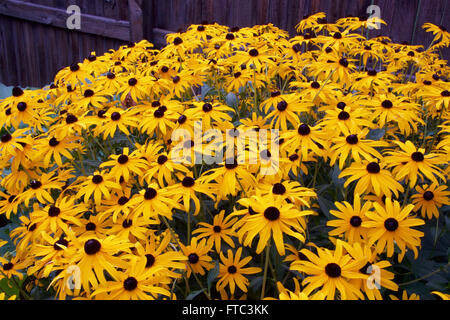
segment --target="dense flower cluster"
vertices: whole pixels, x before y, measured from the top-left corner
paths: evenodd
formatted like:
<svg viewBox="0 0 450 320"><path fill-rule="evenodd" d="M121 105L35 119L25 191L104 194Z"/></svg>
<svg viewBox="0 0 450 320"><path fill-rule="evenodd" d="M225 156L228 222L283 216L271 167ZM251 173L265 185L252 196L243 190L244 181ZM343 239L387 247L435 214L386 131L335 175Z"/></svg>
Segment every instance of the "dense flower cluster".
<svg viewBox="0 0 450 320"><path fill-rule="evenodd" d="M419 257L425 221L439 218L441 208L450 204L447 184L450 143L450 105L449 65L440 57L439 49L450 45L450 36L445 28L426 23L424 28L436 35L429 48L392 42L388 37L366 38L368 27L384 21L346 18L327 24L323 12L302 19L294 37L270 24L238 29L214 24L191 25L186 31L167 35L167 45L159 51L145 40L89 57L58 72L52 85L35 91L14 87L11 96L0 101L1 140L0 145L0 214L11 220L10 241L0 245L13 248L0 258L0 279L8 278L20 285L24 279L57 298L110 299L185 299L198 295L211 299L258 298L295 299L380 299L401 296L391 264L403 262L408 251ZM268 132L269 142L261 145L252 162L252 143L261 132ZM30 286L19 285L22 299L30 294ZM222 160L208 162L205 153ZM238 139L243 132L248 139ZM180 160L179 153L189 153ZM437 291L445 300L449 296Z"/></svg>

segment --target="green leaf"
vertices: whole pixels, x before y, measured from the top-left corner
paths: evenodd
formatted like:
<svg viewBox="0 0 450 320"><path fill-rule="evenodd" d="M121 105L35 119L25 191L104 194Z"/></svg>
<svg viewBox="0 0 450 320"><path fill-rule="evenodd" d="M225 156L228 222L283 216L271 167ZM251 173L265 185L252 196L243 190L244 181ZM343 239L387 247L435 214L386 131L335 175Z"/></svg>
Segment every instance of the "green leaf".
<svg viewBox="0 0 450 320"><path fill-rule="evenodd" d="M385 129L383 128L379 129L374 129L370 130L367 136L367 138L368 138L372 140L379 140L383 137L385 133Z"/></svg>
<svg viewBox="0 0 450 320"><path fill-rule="evenodd" d="M219 273L219 264L217 260L215 262L215 267L208 272L207 281L208 290L210 290L213 282L217 277Z"/></svg>
<svg viewBox="0 0 450 320"><path fill-rule="evenodd" d="M230 92L231 93L228 93L225 99L226 100L226 104L231 107L236 106L237 102L237 98L235 94Z"/></svg>
<svg viewBox="0 0 450 320"><path fill-rule="evenodd" d="M332 219L333 218L331 214L328 212L332 209L334 209L334 203L331 201L321 196L318 196L317 200L321 210L323 213L328 219Z"/></svg>
<svg viewBox="0 0 450 320"><path fill-rule="evenodd" d="M193 300L193 299L204 291L204 289L199 289L201 290L197 290L190 293L186 298L186 300Z"/></svg>

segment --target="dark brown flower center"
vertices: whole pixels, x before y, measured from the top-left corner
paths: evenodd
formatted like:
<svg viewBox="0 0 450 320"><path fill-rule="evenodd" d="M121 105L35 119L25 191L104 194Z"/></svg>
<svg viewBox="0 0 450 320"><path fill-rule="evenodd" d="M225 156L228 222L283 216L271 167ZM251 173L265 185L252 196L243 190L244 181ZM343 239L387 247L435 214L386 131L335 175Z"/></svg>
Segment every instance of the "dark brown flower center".
<svg viewBox="0 0 450 320"><path fill-rule="evenodd" d="M199 261L199 257L196 253L192 253L188 255L188 259L189 263L194 264L195 264Z"/></svg>
<svg viewBox="0 0 450 320"><path fill-rule="evenodd" d="M163 108L162 110L161 107L159 108L158 109L154 111L154 117L156 118L160 118L164 117L165 112Z"/></svg>
<svg viewBox="0 0 450 320"><path fill-rule="evenodd" d="M116 121L117 121L121 118L121 114L118 112L113 112L111 115L111 120Z"/></svg>
<svg viewBox="0 0 450 320"><path fill-rule="evenodd" d="M119 164L123 164L127 163L129 159L127 155L123 154L121 154L118 158L117 160Z"/></svg>
<svg viewBox="0 0 450 320"><path fill-rule="evenodd" d="M264 216L267 220L271 221L275 221L279 219L280 215L280 210L275 207L271 206L271 207L266 208L264 212Z"/></svg>
<svg viewBox="0 0 450 320"><path fill-rule="evenodd" d="M342 110L345 108L346 104L345 102L338 102L337 104L337 108L338 108Z"/></svg>
<svg viewBox="0 0 450 320"><path fill-rule="evenodd" d="M94 95L94 91L90 89L86 89L88 90L85 90L84 95L85 98L92 97Z"/></svg>
<svg viewBox="0 0 450 320"><path fill-rule="evenodd" d="M193 186L195 184L195 180L191 177L184 177L182 181L182 184L183 186L188 188Z"/></svg>
<svg viewBox="0 0 450 320"><path fill-rule="evenodd" d="M281 183L275 183L272 188L272 193L279 195L283 195L286 191L286 187Z"/></svg>
<svg viewBox="0 0 450 320"><path fill-rule="evenodd" d="M294 44L292 47L293 51L296 53L300 52L301 50L301 45L297 43L298 44Z"/></svg>
<svg viewBox="0 0 450 320"><path fill-rule="evenodd" d="M132 277L128 277L128 278L124 280L123 285L124 289L128 291L132 291L136 289L138 285L136 278Z"/></svg>
<svg viewBox="0 0 450 320"><path fill-rule="evenodd" d="M344 67L348 67L349 63L347 59L343 58L339 60L339 64L343 66Z"/></svg>
<svg viewBox="0 0 450 320"><path fill-rule="evenodd" d="M388 109L389 109L393 107L393 103L389 100L384 100L381 105L382 105L383 108Z"/></svg>
<svg viewBox="0 0 450 320"><path fill-rule="evenodd" d="M326 265L325 270L326 274L330 277L332 278L336 278L340 277L341 273L341 269L339 265L335 263L330 263Z"/></svg>
<svg viewBox="0 0 450 320"><path fill-rule="evenodd" d="M227 33L226 38L228 40L234 40L235 38L235 36L231 33Z"/></svg>
<svg viewBox="0 0 450 320"><path fill-rule="evenodd" d="M298 129L298 133L303 136L305 136L309 135L311 131L310 127L306 124L304 124L304 123L300 125Z"/></svg>
<svg viewBox="0 0 450 320"><path fill-rule="evenodd" d="M35 190L40 188L42 185L42 183L40 181L36 180L32 180L30 183L30 187Z"/></svg>
<svg viewBox="0 0 450 320"><path fill-rule="evenodd" d="M147 254L145 255L146 259L146 266L144 267L148 268L154 265L156 259L155 258L152 254Z"/></svg>
<svg viewBox="0 0 450 320"><path fill-rule="evenodd" d="M24 102L19 102L17 105L17 109L21 112L25 111L27 107L27 104Z"/></svg>
<svg viewBox="0 0 450 320"><path fill-rule="evenodd" d="M157 161L159 165L163 165L166 161L167 163L168 157L165 155L160 155L157 160Z"/></svg>
<svg viewBox="0 0 450 320"><path fill-rule="evenodd" d="M275 92L271 92L271 97L273 98L278 96L282 94L281 93L280 91L273 91Z"/></svg>
<svg viewBox="0 0 450 320"><path fill-rule="evenodd" d="M367 164L366 169L369 173L374 174L375 174L379 173L381 169L378 163L374 162L371 162Z"/></svg>
<svg viewBox="0 0 450 320"><path fill-rule="evenodd" d="M311 86L311 88L315 89L319 89L320 87L320 85L317 81L313 81L315 82L312 82L310 86Z"/></svg>
<svg viewBox="0 0 450 320"><path fill-rule="evenodd" d="M48 211L48 215L51 217L55 217L59 215L61 211L60 208L54 206L50 206L49 210Z"/></svg>
<svg viewBox="0 0 450 320"><path fill-rule="evenodd" d="M85 227L86 231L92 231L96 230L96 225L94 223L90 222L88 223L87 223Z"/></svg>
<svg viewBox="0 0 450 320"><path fill-rule="evenodd" d="M358 216L352 216L350 220L350 224L354 227L359 227L361 225L362 221L362 219Z"/></svg>
<svg viewBox="0 0 450 320"><path fill-rule="evenodd" d="M103 177L100 175L94 175L92 178L92 182L95 184L101 184L99 183L103 182Z"/></svg>
<svg viewBox="0 0 450 320"><path fill-rule="evenodd" d="M228 267L228 273L233 274L235 274L237 272L237 268L233 265L232 265Z"/></svg>
<svg viewBox="0 0 450 320"><path fill-rule="evenodd" d="M349 144L354 145L358 143L358 139L357 135L353 134L346 136L346 142Z"/></svg>
<svg viewBox="0 0 450 320"><path fill-rule="evenodd" d="M87 240L84 245L84 249L85 253L89 255L93 255L99 252L101 248L101 244L98 240L94 239L89 239L91 240Z"/></svg>
<svg viewBox="0 0 450 320"><path fill-rule="evenodd" d="M55 138L54 137L49 140L49 145L52 147L57 147L55 146L59 145L60 142Z"/></svg>
<svg viewBox="0 0 450 320"><path fill-rule="evenodd" d="M176 45L181 45L179 44L183 43L183 41L180 37L176 37L173 42L175 46Z"/></svg>
<svg viewBox="0 0 450 320"><path fill-rule="evenodd" d="M137 83L138 82L136 78L130 78L128 81L129 86L135 86Z"/></svg>
<svg viewBox="0 0 450 320"><path fill-rule="evenodd" d="M216 225L214 226L213 227L213 231L216 233L220 233L222 229L221 230L221 226Z"/></svg>
<svg viewBox="0 0 450 320"><path fill-rule="evenodd" d="M69 243L66 239L60 239L56 241L53 246L55 250L59 251L64 249L60 246L68 247Z"/></svg>
<svg viewBox="0 0 450 320"><path fill-rule="evenodd" d="M178 119L177 122L180 124L182 124L186 122L187 118L185 115L181 115Z"/></svg>
<svg viewBox="0 0 450 320"><path fill-rule="evenodd" d="M229 169L230 170L235 169L238 165L237 159L233 158L234 159L226 159L225 164L225 168Z"/></svg>
<svg viewBox="0 0 450 320"><path fill-rule="evenodd" d="M2 143L6 143L12 140L12 135L8 133L7 133L3 135L2 134L1 141Z"/></svg>
<svg viewBox="0 0 450 320"><path fill-rule="evenodd" d="M147 188L144 194L144 197L146 200L150 200L156 197L157 193L157 191L153 188Z"/></svg>
<svg viewBox="0 0 450 320"><path fill-rule="evenodd" d="M434 197L434 193L430 191L425 191L423 194L423 198L428 201L431 201Z"/></svg>
<svg viewBox="0 0 450 320"><path fill-rule="evenodd" d="M125 196L121 196L118 200L118 204L122 206L126 204L129 200L129 198Z"/></svg>
<svg viewBox="0 0 450 320"><path fill-rule="evenodd" d="M423 153L416 151L411 154L411 159L416 162L420 162L424 161L424 157Z"/></svg>
<svg viewBox="0 0 450 320"><path fill-rule="evenodd" d="M342 121L348 120L350 118L350 114L349 113L345 111L341 111L338 115L338 119Z"/></svg>
<svg viewBox="0 0 450 320"><path fill-rule="evenodd" d="M178 75L173 77L172 76L172 80L174 84L178 83L181 79Z"/></svg>
<svg viewBox="0 0 450 320"><path fill-rule="evenodd" d="M75 115L71 114L68 114L66 118L66 123L68 124L72 124L78 121L78 119Z"/></svg>
<svg viewBox="0 0 450 320"><path fill-rule="evenodd" d="M3 265L3 269L4 271L8 271L12 269L13 269L14 265L13 263L9 262Z"/></svg>
<svg viewBox="0 0 450 320"><path fill-rule="evenodd" d="M213 108L211 104L209 103L205 103L204 105L203 103L202 110L205 112L210 112L212 109Z"/></svg>
<svg viewBox="0 0 450 320"><path fill-rule="evenodd" d="M283 100L281 101L277 104L277 108L279 111L283 111L286 110L288 105L286 101Z"/></svg>
<svg viewBox="0 0 450 320"><path fill-rule="evenodd" d="M133 223L131 219L125 219L122 224L122 227L126 229L127 228L131 227Z"/></svg>
<svg viewBox="0 0 450 320"><path fill-rule="evenodd" d="M253 57L255 57L259 55L259 53L257 49L252 49L249 51L249 55Z"/></svg>
<svg viewBox="0 0 450 320"><path fill-rule="evenodd" d="M15 86L17 87L13 87L12 91L12 95L15 97L19 97L24 94L23 90L19 87Z"/></svg>
<svg viewBox="0 0 450 320"><path fill-rule="evenodd" d="M342 34L339 32L337 32L333 34L333 38L336 39L341 39L342 38Z"/></svg>
<svg viewBox="0 0 450 320"><path fill-rule="evenodd" d="M396 230L397 229L399 225L398 221L394 218L389 218L385 220L384 225L386 229L387 230L392 232Z"/></svg>

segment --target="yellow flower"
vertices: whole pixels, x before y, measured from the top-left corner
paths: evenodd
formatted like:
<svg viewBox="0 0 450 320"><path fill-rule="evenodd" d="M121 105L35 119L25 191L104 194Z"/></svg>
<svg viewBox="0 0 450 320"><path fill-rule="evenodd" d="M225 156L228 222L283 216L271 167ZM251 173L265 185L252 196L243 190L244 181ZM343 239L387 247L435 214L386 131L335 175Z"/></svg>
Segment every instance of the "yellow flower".
<svg viewBox="0 0 450 320"><path fill-rule="evenodd" d="M368 228L368 241L369 245L376 243L376 249L377 253L382 253L387 247L387 256L392 257L394 253L394 243L398 246L401 251L398 258L401 262L406 252L406 247L411 248L417 258L418 253L417 248L421 243L420 239L425 234L410 227L422 225L426 223L421 219L415 218L409 216L410 212L414 209L414 205L410 204L401 209L399 202L391 199L387 196L384 207L377 203L373 203L375 211L366 213L366 217L370 220L362 222L362 226Z"/></svg>
<svg viewBox="0 0 450 320"><path fill-rule="evenodd" d="M219 280L216 285L217 290L222 290L228 285L230 289L230 293L234 295L236 286L240 288L246 294L249 281L244 275L254 274L258 273L262 271L262 269L257 267L243 267L247 264L252 260L251 256L241 259L242 251L242 247L237 249L237 250L234 256L230 248L227 252L227 257L220 251L220 259L222 262L219 266Z"/></svg>

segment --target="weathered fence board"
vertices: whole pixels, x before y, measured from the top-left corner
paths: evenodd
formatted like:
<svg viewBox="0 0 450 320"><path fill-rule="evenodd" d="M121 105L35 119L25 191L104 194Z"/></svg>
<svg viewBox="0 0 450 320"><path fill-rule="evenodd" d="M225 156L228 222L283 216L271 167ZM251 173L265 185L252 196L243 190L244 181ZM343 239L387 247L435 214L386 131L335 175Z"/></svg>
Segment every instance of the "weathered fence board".
<svg viewBox="0 0 450 320"><path fill-rule="evenodd" d="M295 25L306 15L321 11L327 14L328 22L334 22L341 17L350 16L367 16L367 7L372 4L380 6L381 16L388 24L380 29L370 31L369 36L386 35L395 41L423 45L426 49L434 38L422 30L423 23L429 22L449 28L448 23L450 19L450 5L448 0L244 0L20 0L0 0L0 82L10 85L35 86L42 86L51 82L56 72L61 68L73 62L82 60L94 50L99 55L111 48L118 48L120 45L143 38L150 39L157 47L165 44L164 36L170 31L179 31L194 23L215 22L232 27L271 23L293 34ZM77 4L81 10L81 30L70 30L66 29L67 6ZM442 52L446 59L450 59L450 50L446 49Z"/></svg>

